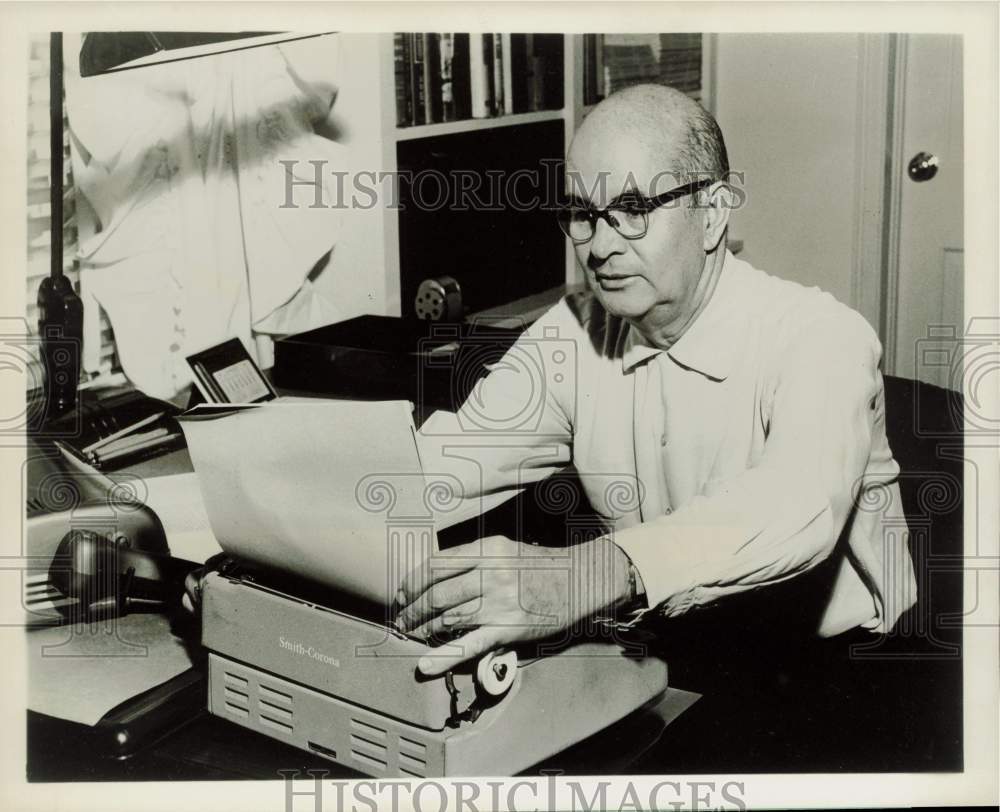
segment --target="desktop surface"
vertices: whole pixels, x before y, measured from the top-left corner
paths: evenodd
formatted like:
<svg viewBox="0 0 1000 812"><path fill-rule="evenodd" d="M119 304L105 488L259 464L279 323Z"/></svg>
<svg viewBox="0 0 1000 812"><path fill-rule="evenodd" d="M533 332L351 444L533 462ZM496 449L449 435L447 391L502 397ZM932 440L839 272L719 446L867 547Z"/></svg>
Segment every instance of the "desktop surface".
<svg viewBox="0 0 1000 812"><path fill-rule="evenodd" d="M553 768L572 774L645 774L733 772L943 772L963 769L961 627L935 627L932 637L913 635L934 611L961 606L961 577L935 579L934 603L916 606L898 623L899 633L876 643L862 631L824 641L809 637L788 621L805 617L823 568L784 584L726 602L718 607L663 622L657 632L673 686L702 694L702 699L666 727L655 705L637 712L531 771ZM91 729L37 713L28 713L28 777L33 781L277 778L277 769L325 769L332 776L351 774L332 762L291 748L206 714L203 685L186 685L172 718L124 759L87 744ZM138 463L131 472L145 478L192 470L186 450ZM502 531L505 522L526 516L512 500L491 516L489 530ZM935 471L940 462L911 458L903 441L894 441L904 465ZM29 454L47 453L45 441L29 440ZM962 538L959 532L935 532L936 543ZM544 524L533 525L538 540L550 535Z"/></svg>

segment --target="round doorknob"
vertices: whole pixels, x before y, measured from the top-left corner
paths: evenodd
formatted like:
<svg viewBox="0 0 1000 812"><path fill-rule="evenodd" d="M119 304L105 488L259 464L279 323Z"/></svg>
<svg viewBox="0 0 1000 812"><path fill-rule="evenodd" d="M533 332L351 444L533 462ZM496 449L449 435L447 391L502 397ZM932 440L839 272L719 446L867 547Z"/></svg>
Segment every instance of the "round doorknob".
<svg viewBox="0 0 1000 812"><path fill-rule="evenodd" d="M908 174L912 181L919 182L927 181L935 177L939 168L939 161L937 156L924 152L919 152L913 157L908 166Z"/></svg>

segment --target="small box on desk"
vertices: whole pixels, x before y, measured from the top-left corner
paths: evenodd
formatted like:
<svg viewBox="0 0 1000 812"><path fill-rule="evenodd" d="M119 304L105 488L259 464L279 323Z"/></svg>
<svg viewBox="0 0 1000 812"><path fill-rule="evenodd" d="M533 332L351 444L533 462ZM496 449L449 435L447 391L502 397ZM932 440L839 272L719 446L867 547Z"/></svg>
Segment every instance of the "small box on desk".
<svg viewBox="0 0 1000 812"><path fill-rule="evenodd" d="M357 399L407 399L425 407L456 409L468 395L477 381L485 374L487 364L495 363L518 337L520 330L481 324L435 323L395 317L366 315L277 340L275 346L274 382L280 389L335 395Z"/></svg>

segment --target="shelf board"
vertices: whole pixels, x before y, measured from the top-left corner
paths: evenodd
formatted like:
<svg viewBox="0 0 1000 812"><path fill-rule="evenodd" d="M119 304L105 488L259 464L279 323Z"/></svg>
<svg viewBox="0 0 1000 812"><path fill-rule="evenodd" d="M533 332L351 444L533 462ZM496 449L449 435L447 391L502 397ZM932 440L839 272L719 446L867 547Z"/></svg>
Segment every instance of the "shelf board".
<svg viewBox="0 0 1000 812"><path fill-rule="evenodd" d="M539 111L478 119L474 118L440 123L395 128L394 133L396 142L422 138L483 130L562 119L564 115L563 109Z"/></svg>

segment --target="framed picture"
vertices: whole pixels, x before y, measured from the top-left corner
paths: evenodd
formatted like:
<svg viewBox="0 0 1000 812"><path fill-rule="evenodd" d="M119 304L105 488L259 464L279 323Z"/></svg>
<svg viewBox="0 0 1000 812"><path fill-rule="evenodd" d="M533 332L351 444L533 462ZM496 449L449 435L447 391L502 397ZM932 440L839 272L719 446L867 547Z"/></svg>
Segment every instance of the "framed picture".
<svg viewBox="0 0 1000 812"><path fill-rule="evenodd" d="M194 354L185 358L194 372L196 386L206 401L213 403L257 403L277 399L276 393L242 343L238 338L233 338L221 344Z"/></svg>

